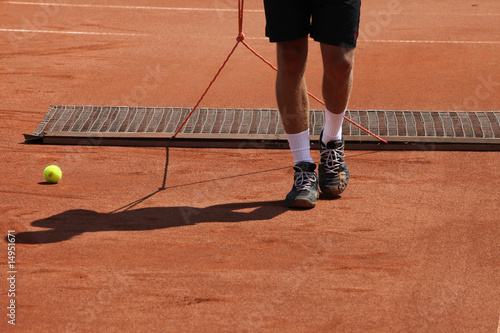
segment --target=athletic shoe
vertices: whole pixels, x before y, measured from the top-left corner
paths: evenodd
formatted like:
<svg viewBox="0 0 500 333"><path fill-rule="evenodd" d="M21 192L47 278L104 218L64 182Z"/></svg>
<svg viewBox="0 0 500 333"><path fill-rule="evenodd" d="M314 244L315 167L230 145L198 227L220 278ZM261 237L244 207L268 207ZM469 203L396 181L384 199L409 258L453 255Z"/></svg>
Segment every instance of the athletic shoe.
<svg viewBox="0 0 500 333"><path fill-rule="evenodd" d="M293 166L294 172L294 184L291 190L286 197L285 204L287 207L306 208L312 208L314 207L319 196L318 181L316 170L316 164L307 162L300 162Z"/></svg>
<svg viewBox="0 0 500 333"><path fill-rule="evenodd" d="M340 195L347 187L349 179L349 171L345 163L344 144L344 139L335 141L330 141L325 145L322 140L323 132L321 132L320 139L320 151L321 163L318 168L319 174L319 186L323 194L329 197L334 197Z"/></svg>

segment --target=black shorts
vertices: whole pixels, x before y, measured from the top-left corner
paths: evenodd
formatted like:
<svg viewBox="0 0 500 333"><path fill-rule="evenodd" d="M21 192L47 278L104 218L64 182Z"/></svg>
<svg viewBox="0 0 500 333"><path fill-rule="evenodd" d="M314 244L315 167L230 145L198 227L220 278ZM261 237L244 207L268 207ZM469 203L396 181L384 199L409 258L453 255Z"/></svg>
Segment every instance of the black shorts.
<svg viewBox="0 0 500 333"><path fill-rule="evenodd" d="M264 0L266 20L266 36L273 42L282 42L294 40L310 35L316 41L327 44L343 47L352 48L356 47L359 27L361 0Z"/></svg>

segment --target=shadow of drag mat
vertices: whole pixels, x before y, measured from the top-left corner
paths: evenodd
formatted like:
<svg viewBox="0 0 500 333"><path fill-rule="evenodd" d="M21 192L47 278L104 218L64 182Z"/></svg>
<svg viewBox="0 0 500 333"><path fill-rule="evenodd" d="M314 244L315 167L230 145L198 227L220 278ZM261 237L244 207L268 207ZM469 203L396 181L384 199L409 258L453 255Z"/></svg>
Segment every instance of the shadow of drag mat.
<svg viewBox="0 0 500 333"><path fill-rule="evenodd" d="M197 208L185 206L177 207L158 207L144 208L114 213L100 213L89 210L71 210L43 219L32 222L32 226L49 229L50 230L22 232L16 235L16 243L33 244L53 243L68 240L75 236L88 232L113 231L135 231L160 229L193 225L198 223L221 222L231 223L236 222L269 220L287 211L283 205L282 201L265 201L267 202L234 203L210 206L205 208Z"/></svg>

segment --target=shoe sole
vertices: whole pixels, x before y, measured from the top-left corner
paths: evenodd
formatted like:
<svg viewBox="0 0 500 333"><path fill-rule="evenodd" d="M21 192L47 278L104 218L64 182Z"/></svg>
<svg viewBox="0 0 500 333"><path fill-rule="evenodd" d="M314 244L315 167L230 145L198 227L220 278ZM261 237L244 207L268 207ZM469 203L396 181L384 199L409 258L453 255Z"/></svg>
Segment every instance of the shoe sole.
<svg viewBox="0 0 500 333"><path fill-rule="evenodd" d="M321 193L327 198L334 198L339 197L343 190L341 191L337 191L321 190Z"/></svg>
<svg viewBox="0 0 500 333"><path fill-rule="evenodd" d="M308 200L304 199L297 199L292 203L290 203L286 202L286 206L290 208L314 208L316 204L316 202L312 202Z"/></svg>

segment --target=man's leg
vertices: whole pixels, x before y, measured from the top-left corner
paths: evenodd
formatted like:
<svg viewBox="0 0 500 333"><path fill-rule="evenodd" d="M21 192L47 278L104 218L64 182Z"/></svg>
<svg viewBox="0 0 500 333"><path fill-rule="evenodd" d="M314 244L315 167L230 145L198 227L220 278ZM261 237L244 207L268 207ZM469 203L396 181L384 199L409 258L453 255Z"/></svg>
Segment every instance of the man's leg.
<svg viewBox="0 0 500 333"><path fill-rule="evenodd" d="M277 43L278 72L276 82L276 93L278 105L284 127L294 159L294 163L299 163L304 161L313 162L310 153L309 128L309 106L305 76L308 48L308 37L295 40Z"/></svg>
<svg viewBox="0 0 500 333"><path fill-rule="evenodd" d="M323 96L325 103L325 127L323 135L323 142L326 143L333 140L340 140L343 118L348 104L352 86L354 57L354 48L348 48L335 46L321 43L321 49L322 53L324 70L323 77Z"/></svg>
<svg viewBox="0 0 500 333"><path fill-rule="evenodd" d="M287 137L294 160L294 185L285 200L285 204L289 207L313 208L319 195L316 166L313 162L310 152L309 123L309 107L305 76L308 48L308 36L296 40L277 43L278 71L276 82L276 93L279 109Z"/></svg>
<svg viewBox="0 0 500 333"><path fill-rule="evenodd" d="M309 119L308 115L309 109L307 90L305 79L305 73L308 50L308 36L294 41L282 42L277 43L277 48L278 70L276 82L276 93L279 110L282 117L285 132L289 134L296 134L309 129Z"/></svg>
<svg viewBox="0 0 500 333"><path fill-rule="evenodd" d="M345 163L344 146L344 141L342 135L342 128L343 120L348 103L352 86L353 67L354 57L354 48L348 48L335 46L321 43L321 48L322 52L324 69L323 84L323 97L325 101L325 125L320 139L321 163L319 167L320 187L324 194L330 196L337 196L344 191L347 186L349 179L349 171Z"/></svg>

